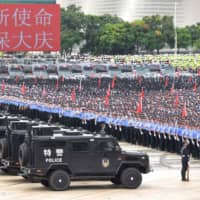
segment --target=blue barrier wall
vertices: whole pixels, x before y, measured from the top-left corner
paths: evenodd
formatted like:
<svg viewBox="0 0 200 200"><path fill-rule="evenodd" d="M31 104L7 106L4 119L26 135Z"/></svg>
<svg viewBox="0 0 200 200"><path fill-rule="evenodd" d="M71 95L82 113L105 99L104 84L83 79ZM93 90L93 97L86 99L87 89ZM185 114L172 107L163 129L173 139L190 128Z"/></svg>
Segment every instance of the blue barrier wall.
<svg viewBox="0 0 200 200"><path fill-rule="evenodd" d="M11 105L13 105L23 107L29 107L29 109L36 110L44 112L62 114L62 116L64 116L74 118L78 118L87 120L94 119L98 122L103 122L109 124L117 125L119 126L134 127L140 129L144 129L149 131L153 131L170 134L173 135L177 135L182 136L193 139L200 139L200 130L192 130L183 128L168 126L153 123L135 120L121 119L114 118L103 116L96 115L92 113L84 112L79 112L71 110L63 110L62 108L58 107L51 108L46 106L35 104L31 104L23 102L16 101L10 100L0 99L0 103Z"/></svg>

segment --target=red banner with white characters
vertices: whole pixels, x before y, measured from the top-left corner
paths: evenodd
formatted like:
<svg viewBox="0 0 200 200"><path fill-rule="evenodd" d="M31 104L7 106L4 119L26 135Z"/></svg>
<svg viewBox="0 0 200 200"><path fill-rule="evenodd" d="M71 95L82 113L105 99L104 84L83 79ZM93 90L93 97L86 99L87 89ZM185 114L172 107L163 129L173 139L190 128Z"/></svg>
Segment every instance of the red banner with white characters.
<svg viewBox="0 0 200 200"><path fill-rule="evenodd" d="M0 4L0 51L60 51L60 6L57 4L49 5L51 4Z"/></svg>

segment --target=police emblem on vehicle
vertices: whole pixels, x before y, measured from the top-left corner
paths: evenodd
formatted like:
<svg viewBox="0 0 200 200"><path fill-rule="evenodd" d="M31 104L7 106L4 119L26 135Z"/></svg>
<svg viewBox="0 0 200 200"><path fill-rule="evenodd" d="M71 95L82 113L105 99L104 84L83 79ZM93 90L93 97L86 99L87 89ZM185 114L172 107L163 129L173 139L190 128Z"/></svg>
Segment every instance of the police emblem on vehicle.
<svg viewBox="0 0 200 200"><path fill-rule="evenodd" d="M109 159L107 158L103 158L102 161L102 166L105 168L109 167L110 163Z"/></svg>

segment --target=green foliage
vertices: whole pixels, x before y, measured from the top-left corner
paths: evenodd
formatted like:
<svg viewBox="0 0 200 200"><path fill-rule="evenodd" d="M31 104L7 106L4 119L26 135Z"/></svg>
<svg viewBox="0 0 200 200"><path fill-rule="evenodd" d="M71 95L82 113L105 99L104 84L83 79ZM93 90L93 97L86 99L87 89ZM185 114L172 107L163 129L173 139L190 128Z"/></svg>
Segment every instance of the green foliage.
<svg viewBox="0 0 200 200"><path fill-rule="evenodd" d="M120 23L113 24L109 23L105 24L102 28L99 35L99 47L97 52L95 53L100 54L127 54L132 52L134 48L134 43L133 45L134 40L134 36L132 33L132 28L130 24L125 22L122 22Z"/></svg>
<svg viewBox="0 0 200 200"><path fill-rule="evenodd" d="M85 36L86 43L82 50L82 52L88 52L95 53L99 52L99 35L102 28L105 24L109 23L114 24L122 22L122 19L119 18L115 16L108 15L98 16L90 15L86 15L85 18L86 25Z"/></svg>
<svg viewBox="0 0 200 200"><path fill-rule="evenodd" d="M199 39L195 41L194 45L195 49L199 50L200 48L200 39Z"/></svg>
<svg viewBox="0 0 200 200"><path fill-rule="evenodd" d="M191 44L192 48L194 45L196 47L195 43L200 39L200 25L198 24L196 25L188 26L186 27L188 30L191 36Z"/></svg>
<svg viewBox="0 0 200 200"><path fill-rule="evenodd" d="M106 15L99 16L91 15L86 15L82 12L80 7L76 7L75 4L61 10L61 43L62 49L71 54L72 49L75 44L79 45L81 42L85 41L84 45L80 51L84 53L99 54L120 54L139 53L142 51L152 52L156 50L158 53L164 47L174 48L174 36L175 34L173 20L173 16L161 16L157 15L153 16L147 16L140 20L136 20L130 23L129 22L125 22L120 18L116 16ZM200 50L200 24L195 25L189 26L181 28L177 28L178 44L178 48L187 48L190 46Z"/></svg>
<svg viewBox="0 0 200 200"><path fill-rule="evenodd" d="M144 22L144 20L135 20L135 21L131 23L132 29L133 34L135 39L135 52L138 53L139 53L140 49L144 46L145 40L145 33L149 31L149 25Z"/></svg>
<svg viewBox="0 0 200 200"><path fill-rule="evenodd" d="M173 17L171 16L163 16L161 20L163 21L161 21L162 25L162 30L163 36L165 43L169 45L169 47L173 48L174 46L174 38L175 34L173 21Z"/></svg>
<svg viewBox="0 0 200 200"><path fill-rule="evenodd" d="M62 49L66 51L67 52L71 53L72 49L75 44L79 44L84 38L84 34L83 34L85 26L84 27L85 23L84 13L82 12L80 7L76 7L75 5L71 5L65 10L61 10L61 16L62 14L61 21L61 43Z"/></svg>
<svg viewBox="0 0 200 200"><path fill-rule="evenodd" d="M191 43L191 36L189 30L186 28L177 28L177 45L178 49L181 48L187 48Z"/></svg>
<svg viewBox="0 0 200 200"><path fill-rule="evenodd" d="M144 43L145 47L146 50L150 52L151 52L156 49L159 54L159 50L164 47L164 43L163 34L162 35L161 31L157 30L155 31L148 31L145 35Z"/></svg>

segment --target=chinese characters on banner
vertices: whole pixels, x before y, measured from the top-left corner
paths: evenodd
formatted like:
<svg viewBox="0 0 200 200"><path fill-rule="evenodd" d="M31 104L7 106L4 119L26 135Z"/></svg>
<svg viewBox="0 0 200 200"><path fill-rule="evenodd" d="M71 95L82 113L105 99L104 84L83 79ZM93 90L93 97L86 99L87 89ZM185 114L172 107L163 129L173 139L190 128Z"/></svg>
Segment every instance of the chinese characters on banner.
<svg viewBox="0 0 200 200"><path fill-rule="evenodd" d="M60 51L60 6L57 4L52 5L46 4L0 4L0 51Z"/></svg>

